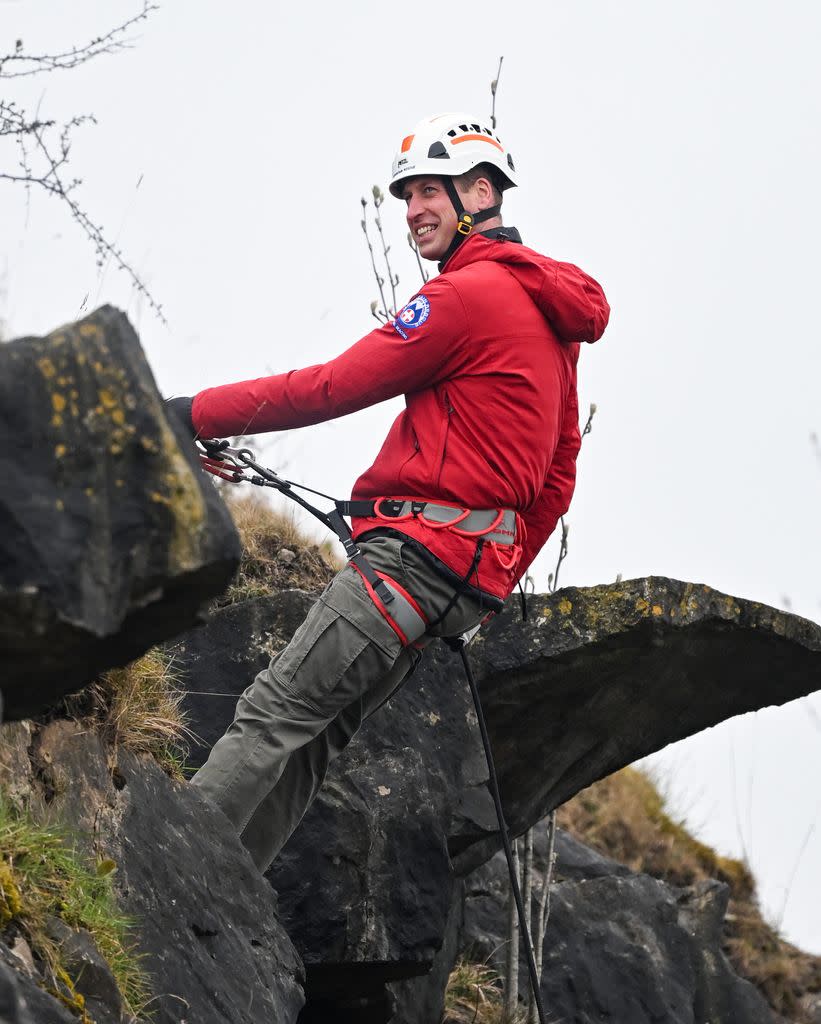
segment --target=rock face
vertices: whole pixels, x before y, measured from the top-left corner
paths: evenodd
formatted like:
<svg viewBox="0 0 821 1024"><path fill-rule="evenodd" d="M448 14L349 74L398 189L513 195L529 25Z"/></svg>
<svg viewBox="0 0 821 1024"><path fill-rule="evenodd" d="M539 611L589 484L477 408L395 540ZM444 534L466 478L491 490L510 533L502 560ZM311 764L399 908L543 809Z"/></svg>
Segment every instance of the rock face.
<svg viewBox="0 0 821 1024"><path fill-rule="evenodd" d="M33 978L20 970L20 963L4 944L0 943L0 1023L5 1024L76 1024L77 1018L67 1009L37 986Z"/></svg>
<svg viewBox="0 0 821 1024"><path fill-rule="evenodd" d="M523 624L511 609L494 620L470 649L489 725L509 823L517 834L597 779L675 740L744 711L793 699L821 687L821 629L804 620L697 586L664 579L648 579L531 599L531 619ZM341 759L332 764L325 787L267 876L279 894L283 921L306 965L306 1007L300 1020L388 1021L391 1011L385 985L436 969L443 979L447 972L436 952L453 932L460 880L496 853L499 840L476 721L459 660L439 645L427 649L422 666L397 695L367 722ZM186 636L176 657L192 691L238 695L297 625L310 598L285 593L221 611L206 628ZM216 739L232 719L234 700L200 695L191 698L194 732ZM417 996L429 1013L439 995ZM396 989L408 999L415 982Z"/></svg>
<svg viewBox="0 0 821 1024"><path fill-rule="evenodd" d="M541 995L549 1019L572 1024L597 1024L605 1019L633 1024L699 1024L703 1021L752 1024L776 1024L780 1021L754 987L735 974L721 949L722 927L729 889L719 882L706 882L688 889L678 889L610 862L560 832L557 844L557 881L552 888L551 911L546 934ZM500 853L468 878L460 948L481 962L488 958L503 970L507 937L507 867ZM525 963L520 964L520 994L529 990Z"/></svg>
<svg viewBox="0 0 821 1024"><path fill-rule="evenodd" d="M0 346L0 619L1 683L6 719L23 718L42 711L58 697L85 684L106 668L132 660L152 645L194 624L202 604L225 588L239 561L238 539L220 498L197 465L190 440L177 423L170 423L136 335L123 314L105 306L87 318L42 338L25 338Z"/></svg>
<svg viewBox="0 0 821 1024"><path fill-rule="evenodd" d="M531 619L524 623L515 621L510 610L492 622L471 648L495 754L508 823L516 835L589 784L669 744L739 714L797 699L821 688L821 626L758 603L723 595L704 586L653 577L606 586L568 590L531 599ZM476 841L457 853L462 872L486 860L492 844L483 844L478 830L463 841Z"/></svg>
<svg viewBox="0 0 821 1024"><path fill-rule="evenodd" d="M26 798L43 815L77 830L93 855L113 858L117 865L116 880L122 909L137 922L134 936L156 995L151 1007L155 1024L259 1024L259 1020L294 1024L302 1004L302 967L291 943L276 919L276 898L238 842L225 819L185 784L171 782L153 762L121 751L115 765L97 737L68 722L57 721L32 738L25 725L4 727L4 743L0 751L0 768L14 774L16 799ZM19 1010L20 1024L63 1022L60 1006L21 976L17 980L18 994L38 1008L30 1020ZM95 975L85 980L93 987L94 1020L120 1022L116 993L112 993L98 962ZM81 934L73 937L72 957L95 964L95 952ZM0 1000L8 989L2 965L12 963L7 949L0 942Z"/></svg>

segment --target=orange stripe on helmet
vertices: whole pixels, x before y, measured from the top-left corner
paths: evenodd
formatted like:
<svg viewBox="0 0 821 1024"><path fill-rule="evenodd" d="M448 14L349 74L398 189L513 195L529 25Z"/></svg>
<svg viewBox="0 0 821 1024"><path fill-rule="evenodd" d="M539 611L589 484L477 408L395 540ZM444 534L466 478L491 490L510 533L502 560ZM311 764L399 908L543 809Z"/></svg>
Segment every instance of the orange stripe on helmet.
<svg viewBox="0 0 821 1024"><path fill-rule="evenodd" d="M487 136L479 134L466 134L461 136L451 139L451 144L457 144L469 141L483 141L491 144L504 153L503 147L493 139Z"/></svg>
<svg viewBox="0 0 821 1024"><path fill-rule="evenodd" d="M410 148L416 135L412 134L403 139L401 146L401 153L407 152Z"/></svg>

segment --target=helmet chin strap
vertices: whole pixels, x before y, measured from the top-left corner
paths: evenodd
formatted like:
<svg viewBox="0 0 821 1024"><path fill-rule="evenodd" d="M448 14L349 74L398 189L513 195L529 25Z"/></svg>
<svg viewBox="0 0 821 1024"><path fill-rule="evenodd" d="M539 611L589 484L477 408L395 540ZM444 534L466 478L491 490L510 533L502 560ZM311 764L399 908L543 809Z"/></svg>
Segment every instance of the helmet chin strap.
<svg viewBox="0 0 821 1024"><path fill-rule="evenodd" d="M440 269L462 243L472 232L477 224L501 215L501 203L473 214L468 213L465 209L452 178L444 175L443 182L457 216L457 224L453 239L439 263Z"/></svg>

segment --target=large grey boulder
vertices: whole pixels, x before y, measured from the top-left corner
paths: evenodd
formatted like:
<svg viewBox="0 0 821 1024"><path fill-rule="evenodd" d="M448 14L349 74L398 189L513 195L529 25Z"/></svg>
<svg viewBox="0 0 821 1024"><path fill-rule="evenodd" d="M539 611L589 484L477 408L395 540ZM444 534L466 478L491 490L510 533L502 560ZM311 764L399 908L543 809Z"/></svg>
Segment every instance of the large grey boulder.
<svg viewBox="0 0 821 1024"><path fill-rule="evenodd" d="M794 699L821 687L821 629L805 620L691 584L653 578L533 598L527 623L512 608L493 620L471 647L510 824L518 834L590 783L675 740L742 712ZM406 686L365 724L344 755L331 766L325 787L267 876L279 893L283 920L306 966L306 1021L334 1015L337 1021L386 1021L391 1011L384 985L430 971L451 928L459 881L497 852L499 839L474 712L458 657L435 644ZM272 653L284 645L311 599L283 593L221 611L208 626L183 638L175 662L187 675L194 732L216 739L232 719L234 700L223 694L239 695Z"/></svg>
<svg viewBox="0 0 821 1024"><path fill-rule="evenodd" d="M154 644L192 626L205 602L225 589L239 561L238 538L223 503L197 462L190 439L178 423L170 422L137 337L124 314L106 305L85 319L40 338L23 338L0 346L0 616L0 684L7 720L27 717L44 710L60 696L89 682L103 669L128 662Z"/></svg>
<svg viewBox="0 0 821 1024"><path fill-rule="evenodd" d="M603 586L565 589L554 594L532 597L530 619L521 623L510 608L480 633L471 650L496 758L507 821L517 835L589 784L663 747L734 716L803 697L821 688L821 626L759 603L722 594L705 586L656 577ZM482 862L499 846L495 836L485 842L480 830L466 825L465 848L457 863L461 874Z"/></svg>
<svg viewBox="0 0 821 1024"><path fill-rule="evenodd" d="M541 995L549 1019L574 1024L598 1024L603 1020L648 1024L663 1020L667 1024L780 1024L780 1020L753 985L737 976L722 951L722 930L729 894L728 886L711 880L682 890L612 863L561 832L557 843L557 881L551 891L551 910L545 937ZM498 854L466 879L465 917L458 947L479 962L489 961L504 971L507 942L508 873L503 854ZM524 960L520 964L520 994L530 991ZM537 868L544 870L544 857L536 856ZM411 1014L409 1024L420 1020Z"/></svg>

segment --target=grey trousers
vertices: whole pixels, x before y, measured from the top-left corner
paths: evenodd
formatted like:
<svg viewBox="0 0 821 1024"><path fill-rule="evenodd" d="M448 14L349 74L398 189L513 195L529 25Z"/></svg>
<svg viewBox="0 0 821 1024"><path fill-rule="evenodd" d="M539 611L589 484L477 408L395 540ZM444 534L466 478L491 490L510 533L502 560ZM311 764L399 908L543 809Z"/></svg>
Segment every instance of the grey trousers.
<svg viewBox="0 0 821 1024"><path fill-rule="evenodd" d="M192 782L206 797L219 806L233 824L258 868L264 872L291 835L319 790L331 761L346 747L364 721L398 689L422 656L419 650L404 647L369 596L357 571L347 565L326 588L286 648L258 676L238 701L234 720ZM395 537L375 536L360 545L373 567L400 583L419 603L429 622L437 619L454 598L454 587L435 573L411 546ZM488 611L472 596L460 595L440 624L431 631L434 636L455 636L477 624Z"/></svg>

